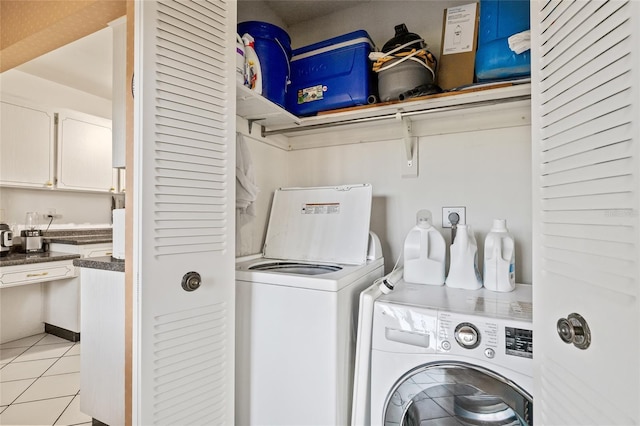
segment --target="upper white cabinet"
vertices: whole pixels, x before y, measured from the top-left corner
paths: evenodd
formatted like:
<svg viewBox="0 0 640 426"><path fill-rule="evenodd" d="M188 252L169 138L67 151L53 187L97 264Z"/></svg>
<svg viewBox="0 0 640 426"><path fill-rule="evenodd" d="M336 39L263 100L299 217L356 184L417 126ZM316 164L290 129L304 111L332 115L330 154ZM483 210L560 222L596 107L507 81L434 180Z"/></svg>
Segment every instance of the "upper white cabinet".
<svg viewBox="0 0 640 426"><path fill-rule="evenodd" d="M42 188L53 187L54 180L54 112L48 109L21 105L1 101L1 114L0 119L1 125L0 164L0 185Z"/></svg>
<svg viewBox="0 0 640 426"><path fill-rule="evenodd" d="M106 119L76 112L67 111L59 114L57 132L58 137L57 188L66 189L106 192L115 191L114 180L114 173L112 169L112 146L111 121Z"/></svg>
<svg viewBox="0 0 640 426"><path fill-rule="evenodd" d="M4 186L88 191L95 192L117 192L119 187L119 175L117 169L112 169L112 141L111 120L74 111L66 110L61 111L14 102L2 101L1 106L0 185Z"/></svg>

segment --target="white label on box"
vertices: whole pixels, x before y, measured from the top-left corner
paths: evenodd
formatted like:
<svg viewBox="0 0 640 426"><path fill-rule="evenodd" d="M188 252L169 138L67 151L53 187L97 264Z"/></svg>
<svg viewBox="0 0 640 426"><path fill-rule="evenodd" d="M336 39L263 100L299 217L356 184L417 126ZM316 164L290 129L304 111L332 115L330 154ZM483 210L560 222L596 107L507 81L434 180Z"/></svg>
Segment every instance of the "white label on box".
<svg viewBox="0 0 640 426"><path fill-rule="evenodd" d="M327 88L326 86L320 85L310 87L298 90L297 96L298 100L298 104L302 104L304 103L311 102L323 99L323 95Z"/></svg>
<svg viewBox="0 0 640 426"><path fill-rule="evenodd" d="M444 44L442 53L443 55L460 53L472 51L474 42L477 2L471 4L448 8L446 16L444 40Z"/></svg>
<svg viewBox="0 0 640 426"><path fill-rule="evenodd" d="M302 206L301 213L304 214L339 214L340 210L340 203L307 203Z"/></svg>

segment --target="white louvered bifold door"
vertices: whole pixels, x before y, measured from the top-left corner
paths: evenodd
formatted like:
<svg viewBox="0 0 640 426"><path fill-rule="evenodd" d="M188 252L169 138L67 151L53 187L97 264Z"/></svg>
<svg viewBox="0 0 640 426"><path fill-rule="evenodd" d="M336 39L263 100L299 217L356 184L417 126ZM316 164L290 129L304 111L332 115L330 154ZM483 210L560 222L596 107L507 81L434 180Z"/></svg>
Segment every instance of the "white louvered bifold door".
<svg viewBox="0 0 640 426"><path fill-rule="evenodd" d="M640 71L639 2L635 1L532 1L532 93L534 274L533 281L534 299L535 423L542 425L630 425L640 423L639 273L639 221ZM560 340L556 329L558 320L574 313L581 315L591 329L591 344L586 350Z"/></svg>
<svg viewBox="0 0 640 426"><path fill-rule="evenodd" d="M143 425L233 425L234 329L234 267L235 153L233 144L235 132L235 57L236 3L217 0L145 1L135 2L135 67L134 206L134 239L134 258L133 423ZM188 293L181 285L184 275L192 271L201 274L201 287Z"/></svg>

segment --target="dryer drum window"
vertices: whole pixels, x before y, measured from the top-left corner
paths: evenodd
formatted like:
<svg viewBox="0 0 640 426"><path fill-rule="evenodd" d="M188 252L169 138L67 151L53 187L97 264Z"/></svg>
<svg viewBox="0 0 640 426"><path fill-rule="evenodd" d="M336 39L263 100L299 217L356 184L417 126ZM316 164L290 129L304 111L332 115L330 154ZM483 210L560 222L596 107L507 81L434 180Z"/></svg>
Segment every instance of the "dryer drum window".
<svg viewBox="0 0 640 426"><path fill-rule="evenodd" d="M533 426L533 403L530 395L516 384L494 372L475 365L457 362L425 364L407 373L397 382L387 398L385 405L384 423L406 426L455 425L481 425L490 426L496 425Z"/></svg>

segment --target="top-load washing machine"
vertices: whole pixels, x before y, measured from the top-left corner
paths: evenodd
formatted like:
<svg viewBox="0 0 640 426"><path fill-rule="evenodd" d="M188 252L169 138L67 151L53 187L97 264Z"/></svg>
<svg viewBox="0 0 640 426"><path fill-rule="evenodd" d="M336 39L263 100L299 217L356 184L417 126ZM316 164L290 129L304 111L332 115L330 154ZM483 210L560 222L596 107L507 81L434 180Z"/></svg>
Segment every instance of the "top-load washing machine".
<svg viewBox="0 0 640 426"><path fill-rule="evenodd" d="M533 381L533 347L531 286L518 284L514 292L498 293L482 289L474 291L437 286L408 284L401 281L394 291L377 299L374 306L371 363L371 425L395 425L445 426L454 425L533 425L532 389Z"/></svg>
<svg viewBox="0 0 640 426"><path fill-rule="evenodd" d="M352 185L336 187L302 188L283 188L275 193L262 255L239 259L236 265L236 425L346 425L349 421L359 293L383 274L383 259L378 238L369 231L372 191L371 185Z"/></svg>

